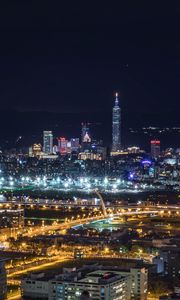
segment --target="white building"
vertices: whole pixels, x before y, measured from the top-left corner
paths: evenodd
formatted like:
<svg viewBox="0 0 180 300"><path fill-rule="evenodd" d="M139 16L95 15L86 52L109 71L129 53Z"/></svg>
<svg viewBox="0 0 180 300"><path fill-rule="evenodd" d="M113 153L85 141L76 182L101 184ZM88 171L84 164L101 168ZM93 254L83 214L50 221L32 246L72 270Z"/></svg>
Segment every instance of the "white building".
<svg viewBox="0 0 180 300"><path fill-rule="evenodd" d="M81 275L72 281L68 281L68 277L62 281L56 282L56 299L75 299L73 300L79 299L81 295L84 291L89 291L90 299L95 300L99 299L104 300L109 299L113 300L117 299L126 300L130 299L130 290L128 289L129 277L127 276L123 276L118 272L114 271L102 270L98 270L85 274L87 275Z"/></svg>
<svg viewBox="0 0 180 300"><path fill-rule="evenodd" d="M52 131L43 131L43 152L46 154L52 154L53 152L53 136Z"/></svg>
<svg viewBox="0 0 180 300"><path fill-rule="evenodd" d="M50 299L49 296L50 292L49 289L50 277L46 277L44 273L40 273L38 274L31 274L29 278L22 279L21 285L22 297L24 299L41 299L45 300L46 299Z"/></svg>
<svg viewBox="0 0 180 300"><path fill-rule="evenodd" d="M42 273L37 275L35 274L23 279L21 286L23 299L28 299L59 300L78 300L84 291L89 291L90 299L99 300L128 300L132 299L143 300L147 299L147 270L144 268L134 268L123 270L117 267L106 267L94 265L92 266L87 266L77 270L75 269L70 269L70 271L50 279Z"/></svg>

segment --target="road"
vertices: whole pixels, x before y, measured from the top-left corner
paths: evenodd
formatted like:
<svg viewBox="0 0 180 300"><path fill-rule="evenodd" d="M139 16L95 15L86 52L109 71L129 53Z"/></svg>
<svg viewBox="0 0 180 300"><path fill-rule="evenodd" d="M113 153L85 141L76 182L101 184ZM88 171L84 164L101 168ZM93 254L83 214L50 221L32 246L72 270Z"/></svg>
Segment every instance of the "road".
<svg viewBox="0 0 180 300"><path fill-rule="evenodd" d="M45 262L47 263L40 264L37 266L31 266L31 267L29 266L26 268L22 270L16 271L8 275L7 274L7 279L11 279L11 278L15 279L16 277L17 276L25 274L28 272L32 272L36 271L41 270L44 268L55 265L60 262L64 262L72 259L72 257L60 257L62 258L58 258L50 262Z"/></svg>
<svg viewBox="0 0 180 300"><path fill-rule="evenodd" d="M16 294L12 296L8 296L7 299L10 300L17 300L21 299L21 294L22 293L18 292Z"/></svg>
<svg viewBox="0 0 180 300"><path fill-rule="evenodd" d="M14 272L8 275L7 276L7 280L8 284L13 284L20 285L20 280L19 276L24 275L30 272L41 271L46 268L55 266L58 263L72 260L72 257L63 257L59 258L59 255L56 259L50 262L43 263L38 265L39 266L29 266L26 268L25 269ZM7 299L10 300L16 300L21 299L21 295L19 290L18 290L12 294L13 295L9 294Z"/></svg>

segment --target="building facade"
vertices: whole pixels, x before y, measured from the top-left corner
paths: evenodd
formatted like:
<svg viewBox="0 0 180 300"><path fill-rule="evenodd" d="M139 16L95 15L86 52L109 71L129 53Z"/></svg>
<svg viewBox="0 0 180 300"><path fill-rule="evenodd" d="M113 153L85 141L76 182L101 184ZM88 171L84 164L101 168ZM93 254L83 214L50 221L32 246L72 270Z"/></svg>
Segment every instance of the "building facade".
<svg viewBox="0 0 180 300"><path fill-rule="evenodd" d="M0 228L22 228L24 225L24 210L22 209L0 209Z"/></svg>
<svg viewBox="0 0 180 300"><path fill-rule="evenodd" d="M79 149L79 138L71 138L70 143L71 141L71 151L73 151L77 152Z"/></svg>
<svg viewBox="0 0 180 300"><path fill-rule="evenodd" d="M59 153L62 155L66 155L68 152L68 140L64 137L59 137L58 140L58 145Z"/></svg>
<svg viewBox="0 0 180 300"><path fill-rule="evenodd" d="M173 279L176 278L180 278L180 248L172 248L174 247L168 248L161 249L159 257L163 260L164 264L164 275L168 276L168 277Z"/></svg>
<svg viewBox="0 0 180 300"><path fill-rule="evenodd" d="M81 133L81 144L86 143L90 143L91 141L91 137L90 130L89 126L91 125L88 123L82 123L81 126L82 124Z"/></svg>
<svg viewBox="0 0 180 300"><path fill-rule="evenodd" d="M115 104L113 108L112 117L112 152L117 152L121 150L121 110L119 104L118 93L116 93L115 102Z"/></svg>
<svg viewBox="0 0 180 300"><path fill-rule="evenodd" d="M56 299L76 299L78 300L85 290L89 292L90 299L94 300L98 299L103 300L109 300L109 299L113 300L117 299L126 300L130 299L130 292L128 288L128 276L122 276L118 272L103 270L98 270L89 273L83 276L76 281L70 282L65 280L56 284Z"/></svg>
<svg viewBox="0 0 180 300"><path fill-rule="evenodd" d="M52 131L44 131L43 134L43 152L46 154L52 154L53 152L53 136Z"/></svg>
<svg viewBox="0 0 180 300"><path fill-rule="evenodd" d="M95 300L99 299L102 300L115 300L119 299L124 300L128 300L132 299L137 300L147 300L147 269L143 268L132 268L124 270L117 267L106 267L94 265L92 266L85 266L80 269L71 268L60 275L50 279L46 277L43 273L32 275L29 277L23 279L21 284L22 298L26 300L34 299L53 300L78 300L85 290L89 293L90 299Z"/></svg>
<svg viewBox="0 0 180 300"><path fill-rule="evenodd" d="M36 144L33 144L32 148L32 152L33 156L40 156L42 152L42 147L40 143L39 144L35 143Z"/></svg>
<svg viewBox="0 0 180 300"><path fill-rule="evenodd" d="M152 140L151 143L151 154L152 158L158 158L160 155L160 141L158 140Z"/></svg>

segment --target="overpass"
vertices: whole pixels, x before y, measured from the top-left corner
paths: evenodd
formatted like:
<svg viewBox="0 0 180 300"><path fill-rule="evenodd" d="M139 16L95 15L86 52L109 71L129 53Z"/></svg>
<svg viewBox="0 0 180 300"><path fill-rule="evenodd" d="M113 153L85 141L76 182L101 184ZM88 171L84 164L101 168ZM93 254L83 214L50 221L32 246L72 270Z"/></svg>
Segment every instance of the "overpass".
<svg viewBox="0 0 180 300"><path fill-rule="evenodd" d="M0 202L0 209L15 209L19 208L28 209L40 209L44 210L49 209L54 210L74 208L88 208L92 210L101 207L102 212L104 217L108 217L110 215L126 215L149 214L153 213L166 214L171 214L180 215L180 205L148 205L139 204L141 205L133 204L126 205L114 204L110 204L105 206L104 200L99 192L95 190L95 192L100 200L100 205L82 203L82 204L69 201L56 200L48 199L22 199L16 198L14 201L13 199L9 200L5 200Z"/></svg>

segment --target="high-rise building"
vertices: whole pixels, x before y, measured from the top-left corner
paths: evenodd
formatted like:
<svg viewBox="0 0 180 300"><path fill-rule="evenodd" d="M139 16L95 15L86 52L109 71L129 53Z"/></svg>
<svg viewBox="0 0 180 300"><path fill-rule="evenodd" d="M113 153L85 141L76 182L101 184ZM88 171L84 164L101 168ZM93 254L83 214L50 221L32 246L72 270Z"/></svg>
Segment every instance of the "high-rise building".
<svg viewBox="0 0 180 300"><path fill-rule="evenodd" d="M37 273L29 275L21 280L21 288L23 299L45 299L49 300L54 299L68 299L80 299L81 295L83 295L84 291L88 292L90 299L94 300L98 299L109 300L113 300L117 299L126 300L134 299L143 300L147 300L147 282L148 272L145 267L122 268L117 266L104 266L92 265L90 266L84 266L80 269L72 268L64 268L63 274L58 275L53 279L53 275L41 273L37 274Z"/></svg>
<svg viewBox="0 0 180 300"><path fill-rule="evenodd" d="M178 247L165 247L160 250L160 254L159 255L160 259L162 259L164 263L164 275L168 276L170 278L180 278L180 273L179 275L180 269L180 248Z"/></svg>
<svg viewBox="0 0 180 300"><path fill-rule="evenodd" d="M160 154L160 141L158 140L151 140L151 156L154 158L158 158Z"/></svg>
<svg viewBox="0 0 180 300"><path fill-rule="evenodd" d="M59 151L59 147L56 145L54 145L53 148L53 154L57 154Z"/></svg>
<svg viewBox="0 0 180 300"><path fill-rule="evenodd" d="M42 151L42 148L41 144L35 144L37 143L33 144L32 148L32 152L33 156L40 156Z"/></svg>
<svg viewBox="0 0 180 300"><path fill-rule="evenodd" d="M121 110L119 104L118 93L116 93L115 96L115 104L113 108L112 119L112 152L117 152L121 150Z"/></svg>
<svg viewBox="0 0 180 300"><path fill-rule="evenodd" d="M91 142L91 138L89 126L91 124L87 123L82 123L81 126L82 124L81 135L81 143L89 143Z"/></svg>
<svg viewBox="0 0 180 300"><path fill-rule="evenodd" d="M70 143L71 141L71 150L74 151L78 151L79 147L79 138L71 138Z"/></svg>
<svg viewBox="0 0 180 300"><path fill-rule="evenodd" d="M0 209L0 228L22 228L24 225L24 210L22 209Z"/></svg>
<svg viewBox="0 0 180 300"><path fill-rule="evenodd" d="M53 136L52 131L44 131L43 134L43 152L46 154L52 154L53 152Z"/></svg>
<svg viewBox="0 0 180 300"><path fill-rule="evenodd" d="M68 152L68 140L66 138L62 137L58 138L58 145L59 151L61 155L66 155Z"/></svg>
<svg viewBox="0 0 180 300"><path fill-rule="evenodd" d="M34 274L30 277L22 280L22 284L21 286L23 299L48 299L46 300L55 299L55 300L62 299L66 300L70 299L79 300L86 290L89 296L88 298L81 298L84 299L89 299L93 300L100 299L108 300L109 299L113 300L117 299L126 300L130 300L131 298L129 286L129 276L122 276L119 272L115 271L103 270L98 270L91 272L83 276L79 271L79 275L72 267L71 269L72 276L70 277L69 271L65 274L56 278L49 280L44 276L40 274L35 277ZM78 276L76 280L74 275Z"/></svg>

